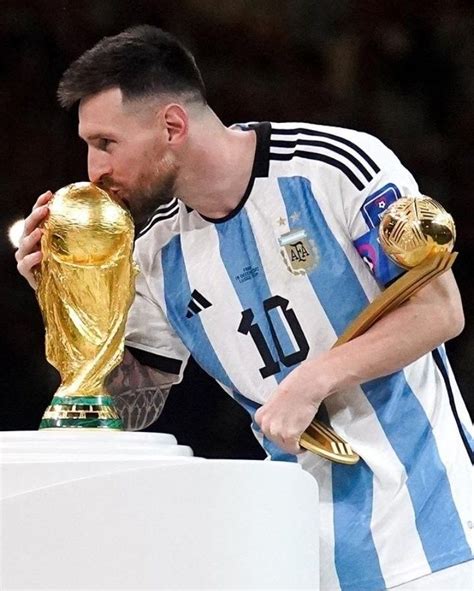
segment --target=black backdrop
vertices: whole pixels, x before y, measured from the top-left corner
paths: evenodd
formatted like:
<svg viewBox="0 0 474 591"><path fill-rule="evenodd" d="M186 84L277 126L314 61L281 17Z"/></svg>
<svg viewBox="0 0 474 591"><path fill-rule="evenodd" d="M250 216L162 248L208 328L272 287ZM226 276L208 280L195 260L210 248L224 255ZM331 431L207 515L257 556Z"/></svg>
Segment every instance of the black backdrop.
<svg viewBox="0 0 474 591"><path fill-rule="evenodd" d="M423 192L439 199L455 217L459 235L457 245L460 255L455 268L465 306L467 326L463 334L448 344L448 351L472 415L473 411L473 286L470 275L474 246L471 210L474 112L472 67L474 18L469 1L429 1L345 0L147 0L1 0L0 5L1 138L0 303L1 393L0 430L35 429L57 383L57 373L44 361L43 326L33 293L18 273L6 230L16 219L26 216L38 194L49 188L54 190L73 181L86 179L85 149L76 137L76 113L62 113L55 100L56 83L69 63L103 36L116 33L129 25L151 23L179 35L195 54L207 85L210 104L225 123L253 120L298 120L359 128L375 134L390 146L417 178ZM182 443L191 445L197 454L209 457L261 457L261 452L249 432L249 418L192 363L182 384L174 389L163 415L149 430L174 432Z"/></svg>

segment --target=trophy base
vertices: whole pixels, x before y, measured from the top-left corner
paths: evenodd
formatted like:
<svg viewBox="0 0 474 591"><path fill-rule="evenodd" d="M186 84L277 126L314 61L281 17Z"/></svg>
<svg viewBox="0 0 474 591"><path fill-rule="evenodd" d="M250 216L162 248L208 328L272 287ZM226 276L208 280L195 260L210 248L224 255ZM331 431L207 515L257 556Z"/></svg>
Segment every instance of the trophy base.
<svg viewBox="0 0 474 591"><path fill-rule="evenodd" d="M69 428L94 429L123 430L123 424L114 406L112 398L107 395L100 395L96 396L55 396L50 405L46 410L40 424L39 429L60 429Z"/></svg>

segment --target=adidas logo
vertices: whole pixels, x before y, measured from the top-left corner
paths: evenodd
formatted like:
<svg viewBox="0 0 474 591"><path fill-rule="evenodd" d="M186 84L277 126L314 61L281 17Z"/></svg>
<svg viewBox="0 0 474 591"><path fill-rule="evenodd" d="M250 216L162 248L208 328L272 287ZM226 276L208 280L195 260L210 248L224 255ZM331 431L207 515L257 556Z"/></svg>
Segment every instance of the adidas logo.
<svg viewBox="0 0 474 591"><path fill-rule="evenodd" d="M196 314L198 314L204 309L209 308L212 304L201 294L197 290L193 290L191 295L191 299L188 304L186 318L189 318Z"/></svg>

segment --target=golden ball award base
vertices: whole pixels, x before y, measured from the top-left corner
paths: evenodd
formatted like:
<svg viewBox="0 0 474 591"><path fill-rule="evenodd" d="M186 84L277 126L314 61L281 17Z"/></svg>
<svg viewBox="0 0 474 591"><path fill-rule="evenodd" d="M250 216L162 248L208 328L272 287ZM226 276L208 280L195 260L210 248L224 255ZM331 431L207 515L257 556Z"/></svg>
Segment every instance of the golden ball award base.
<svg viewBox="0 0 474 591"><path fill-rule="evenodd" d="M69 185L56 192L49 205L50 213L44 224L41 245L43 259L37 275L37 296L46 329L46 355L48 360L61 374L61 383L42 419L39 429L57 429L70 428L123 430L122 422L104 385L105 380L110 371L119 364L123 356L125 323L128 311L134 296L134 280L137 271L132 260L134 228L132 218L127 210L96 185L83 182Z"/></svg>
<svg viewBox="0 0 474 591"><path fill-rule="evenodd" d="M396 308L434 279L451 268L457 256L453 249L456 236L455 224L452 217L438 202L427 196L413 197L407 196L398 200L389 207L383 217L379 229L379 237L380 243L385 252L394 262L409 270L375 298L355 319L337 340L333 347L341 345L361 335L383 316ZM346 464L355 464L360 459L358 455L345 440L340 437L327 425L315 418L300 438L300 444L303 448L335 462Z"/></svg>

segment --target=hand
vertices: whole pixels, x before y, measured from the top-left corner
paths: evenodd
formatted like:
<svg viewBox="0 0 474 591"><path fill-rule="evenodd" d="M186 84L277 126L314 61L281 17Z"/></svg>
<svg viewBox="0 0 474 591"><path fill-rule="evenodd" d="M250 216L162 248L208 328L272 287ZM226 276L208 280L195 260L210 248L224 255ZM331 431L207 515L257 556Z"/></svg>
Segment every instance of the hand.
<svg viewBox="0 0 474 591"><path fill-rule="evenodd" d="M39 197L33 207L32 211L25 221L23 233L19 243L19 247L15 254L18 271L28 282L34 290L37 286L34 276L33 269L42 261L42 254L40 248L40 241L42 234L41 228L39 227L49 213L48 204L52 197L51 191L47 191Z"/></svg>
<svg viewBox="0 0 474 591"><path fill-rule="evenodd" d="M255 419L264 434L282 449L288 453L296 454L304 451L299 445L299 438L314 418L321 402L330 394L329 388L324 382L322 371L316 360L304 362L296 368L283 380L267 402L256 412Z"/></svg>

